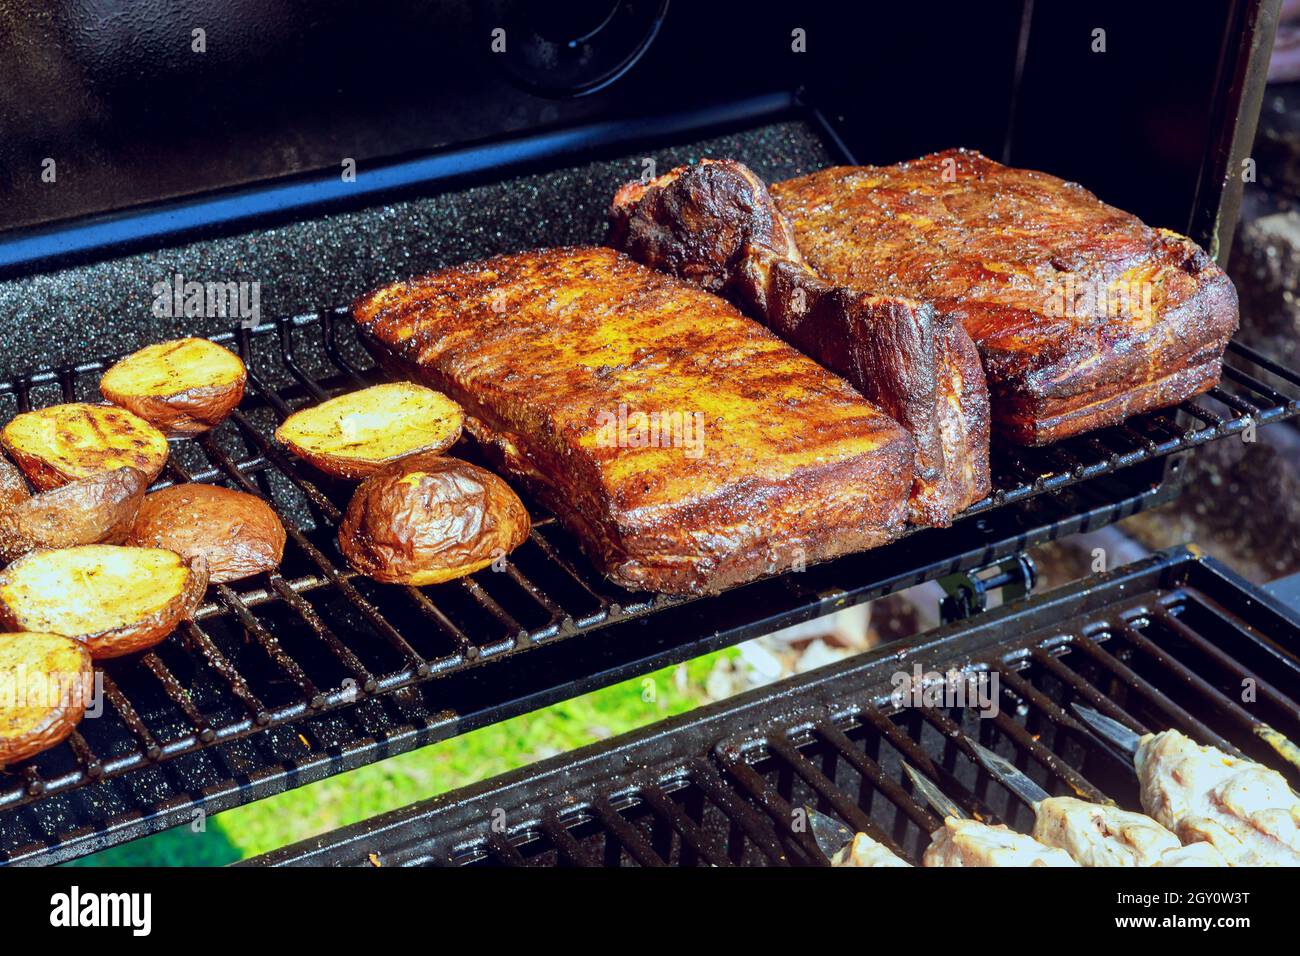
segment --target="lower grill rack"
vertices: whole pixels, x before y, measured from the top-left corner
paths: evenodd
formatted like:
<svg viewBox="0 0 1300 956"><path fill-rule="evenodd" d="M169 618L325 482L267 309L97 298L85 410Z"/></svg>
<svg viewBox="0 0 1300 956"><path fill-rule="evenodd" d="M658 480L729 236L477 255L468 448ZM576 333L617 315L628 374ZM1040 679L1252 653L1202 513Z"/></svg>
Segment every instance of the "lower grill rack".
<svg viewBox="0 0 1300 956"><path fill-rule="evenodd" d="M66 743L0 772L0 862L59 862L302 784L917 583L990 563L1034 544L1115 521L1174 495L1169 456L1300 413L1300 375L1233 342L1222 386L1178 407L1043 449L997 448L992 459L994 491L949 528L918 531L886 547L768 579L712 597L687 599L624 591L602 578L555 519L536 507L532 535L496 570L426 588L383 586L353 574L338 553L334 532L354 485L330 479L289 457L271 435L292 410L379 379L344 310L326 310L214 336L239 352L250 372L245 398L229 420L197 440L173 441L171 459L158 485L189 481L216 483L262 496L282 518L289 535L282 566L274 573L214 588L195 619L149 653L107 662L102 668L104 713L83 722ZM98 379L111 358L0 380L0 422L26 410L68 401L98 401ZM464 441L452 453L475 458L474 448Z"/></svg>
<svg viewBox="0 0 1300 956"><path fill-rule="evenodd" d="M1072 703L1088 704L1141 733L1175 727L1201 742L1266 763L1300 785L1293 741L1300 738L1300 618L1211 559L1180 549L986 615L978 626L949 627L450 794L248 861L258 865L475 865L650 866L817 865L826 863L802 821L805 804L834 816L916 863L940 820L913 791L902 762L922 771L970 814L1028 832L1032 813L982 768L969 745L975 740L1014 762L1048 791L1139 808L1136 777L1129 762L1102 744L1073 716ZM903 675L914 675L919 673L981 675L989 695L930 701L896 695ZM1253 681L1254 693L1242 699L1245 680Z"/></svg>

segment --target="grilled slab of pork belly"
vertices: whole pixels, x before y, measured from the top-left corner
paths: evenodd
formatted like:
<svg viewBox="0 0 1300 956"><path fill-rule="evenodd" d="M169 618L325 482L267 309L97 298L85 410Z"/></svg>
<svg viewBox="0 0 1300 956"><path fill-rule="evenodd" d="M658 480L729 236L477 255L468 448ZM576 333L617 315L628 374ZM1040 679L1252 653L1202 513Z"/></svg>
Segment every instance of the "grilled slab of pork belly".
<svg viewBox="0 0 1300 956"><path fill-rule="evenodd" d="M360 299L353 308L364 339L391 369L417 378L457 400L466 410L466 426L506 473L521 480L578 536L597 565L615 582L628 588L687 593L714 591L802 561L813 562L894 539L905 523L913 442L900 426L841 380L717 297L605 248L565 248L501 256L390 285Z"/></svg>
<svg viewBox="0 0 1300 956"><path fill-rule="evenodd" d="M1187 843L1207 842L1216 847L1231 866L1300 866L1300 802L1282 775L1257 763L1231 756L1211 746L1202 746L1175 730L1142 737L1134 759L1140 783L1142 804L1148 813Z"/></svg>
<svg viewBox="0 0 1300 956"><path fill-rule="evenodd" d="M824 366L840 374L908 430L916 445L910 519L914 524L944 526L964 507L984 497L989 491L989 401L983 373L974 345L958 320L916 301L825 281L803 260L788 223L776 208L764 184L750 169L733 160L705 161L696 166L680 167L648 183L632 182L621 188L612 203L608 243L646 264L725 296Z"/></svg>
<svg viewBox="0 0 1300 956"><path fill-rule="evenodd" d="M772 196L793 227L794 239L807 262L824 278L875 293L917 299L961 320L979 348L991 395L994 432L1015 444L1039 445L1120 421L1136 413L1172 405L1219 382L1224 347L1238 325L1237 297L1231 282L1200 247L1180 234L1148 227L1135 217L1105 204L1081 186L1038 172L1005 167L973 151L954 149L887 167L835 167L771 186Z"/></svg>

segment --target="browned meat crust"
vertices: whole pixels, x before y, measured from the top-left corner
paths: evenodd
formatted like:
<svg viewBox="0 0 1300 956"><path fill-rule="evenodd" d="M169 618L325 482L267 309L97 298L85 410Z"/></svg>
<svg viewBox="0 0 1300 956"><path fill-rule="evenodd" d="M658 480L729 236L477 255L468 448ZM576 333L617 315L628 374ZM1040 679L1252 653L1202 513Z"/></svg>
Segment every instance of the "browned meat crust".
<svg viewBox="0 0 1300 956"><path fill-rule="evenodd" d="M699 166L681 167L648 183L629 183L617 193L611 209L609 243L645 263L724 295L823 365L840 374L909 430L916 445L910 519L918 525L948 525L953 515L989 492L989 406L983 371L973 344L958 319L916 301L826 282L803 261L789 225L776 208L763 183L750 169L732 160L704 160Z"/></svg>
<svg viewBox="0 0 1300 956"><path fill-rule="evenodd" d="M418 376L464 405L468 427L507 473L523 481L577 535L603 572L623 587L694 593L720 589L778 569L879 545L898 535L904 522L913 446L905 431L850 387L721 300L604 248L566 248L495 257L388 286L358 300L353 311L369 344L391 368Z"/></svg>
<svg viewBox="0 0 1300 956"><path fill-rule="evenodd" d="M948 150L891 167L835 167L772 186L772 196L790 221L800 250L812 267L826 278L879 294L912 297L960 318L979 348L992 395L994 432L1015 443L1038 445L1116 422L1139 412L1172 405L1217 383L1225 345L1237 327L1237 298L1230 281L1207 254L1186 237L1146 226L1132 215L1106 205L1082 187L1042 173L1005 167L969 150Z"/></svg>

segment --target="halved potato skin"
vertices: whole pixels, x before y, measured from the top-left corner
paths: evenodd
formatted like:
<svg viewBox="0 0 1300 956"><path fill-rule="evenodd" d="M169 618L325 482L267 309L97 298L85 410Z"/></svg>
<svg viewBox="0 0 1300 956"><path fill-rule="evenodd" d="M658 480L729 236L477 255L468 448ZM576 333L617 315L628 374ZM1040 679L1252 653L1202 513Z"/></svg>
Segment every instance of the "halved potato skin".
<svg viewBox="0 0 1300 956"><path fill-rule="evenodd" d="M31 497L31 491L21 471L6 458L0 455L0 509L6 508Z"/></svg>
<svg viewBox="0 0 1300 956"><path fill-rule="evenodd" d="M187 483L162 489L145 496L127 540L129 545L170 549L186 559L201 555L206 559L211 583L230 582L275 569L282 560L287 533L278 516L266 502L251 494L209 484Z"/></svg>
<svg viewBox="0 0 1300 956"><path fill-rule="evenodd" d="M16 763L58 744L73 732L91 702L94 691L94 671L89 650L78 641L63 636L44 633L19 632L0 634L0 722L0 768Z"/></svg>
<svg viewBox="0 0 1300 956"><path fill-rule="evenodd" d="M48 633L60 633L84 643L95 660L118 657L153 647L169 635L182 621L191 617L204 596L209 578L205 560L200 556L187 560L168 550L107 545L89 545L31 552L0 571L0 625L9 630L38 630ZM106 571L116 563L142 565L132 578L164 591L149 593L150 607L130 608L131 597L119 571L117 584ZM130 616L124 622L87 632L72 619L84 606L93 605L99 610L116 608L114 602L128 604L121 610Z"/></svg>
<svg viewBox="0 0 1300 956"><path fill-rule="evenodd" d="M69 483L0 507L0 561L12 561L25 554L38 549L55 549L94 543L122 544L129 534L148 487L148 480L142 472L130 467L123 467Z"/></svg>
<svg viewBox="0 0 1300 956"><path fill-rule="evenodd" d="M377 385L337 397L291 414L277 429L274 437L297 455L332 476L348 479L364 479L391 465L419 454L443 452L459 439L465 417L460 405L441 393L409 381Z"/></svg>
<svg viewBox="0 0 1300 956"><path fill-rule="evenodd" d="M481 467L453 458L425 455L389 467L362 482L348 506L337 537L344 557L360 573L384 583L428 585L471 574L519 546L527 537L532 525L525 505L502 479Z"/></svg>
<svg viewBox="0 0 1300 956"><path fill-rule="evenodd" d="M90 477L125 466L141 471L151 483L165 466L169 452L166 437L156 428L130 411L111 405L68 403L23 413L11 420L0 433L0 442L31 483L40 491L56 488L76 479Z"/></svg>
<svg viewBox="0 0 1300 956"><path fill-rule="evenodd" d="M101 378L100 391L107 401L133 412L171 436L192 436L206 431L223 421L242 399L247 379L247 370L242 360L227 349L206 339L190 337L150 345L122 359L109 368Z"/></svg>

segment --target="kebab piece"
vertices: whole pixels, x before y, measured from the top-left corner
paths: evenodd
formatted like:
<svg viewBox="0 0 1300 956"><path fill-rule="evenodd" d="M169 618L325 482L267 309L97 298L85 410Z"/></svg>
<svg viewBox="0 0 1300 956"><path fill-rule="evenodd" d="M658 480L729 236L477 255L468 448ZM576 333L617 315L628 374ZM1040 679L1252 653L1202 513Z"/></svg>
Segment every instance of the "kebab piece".
<svg viewBox="0 0 1300 956"><path fill-rule="evenodd" d="M793 232L757 175L739 162L703 160L699 165L676 169L648 183L632 182L620 188L612 203L608 244L663 272L689 280L728 299L827 368L847 378L864 395L905 427L915 441L914 476L909 508L912 524L946 526L954 515L989 492L989 400L983 372L974 344L958 319L905 297L875 294L876 289L830 280L808 266L794 241Z"/></svg>
<svg viewBox="0 0 1300 956"><path fill-rule="evenodd" d="M1033 837L1044 844L1064 850L1080 865L1086 867L1208 866L1226 867L1228 863L1214 847L1188 852L1173 832L1148 815L1070 797L1053 797L1006 759L971 741L980 762L1013 793L1028 804L1036 815Z"/></svg>
<svg viewBox="0 0 1300 956"><path fill-rule="evenodd" d="M1176 730L1141 736L1096 711L1076 704L1075 709L1090 727L1133 759L1144 809L1188 844L1207 842L1216 847L1231 866L1300 866L1300 801L1281 774L1255 762L1232 756L1212 746L1200 745Z"/></svg>
<svg viewBox="0 0 1300 956"><path fill-rule="evenodd" d="M1045 845L1033 837L1019 833L1001 824L993 825L967 818L962 810L930 781L905 763L904 768L915 787L929 804L944 817L944 826L932 833L932 842L923 855L922 864L927 867L1075 867L1079 865L1065 850Z"/></svg>
<svg viewBox="0 0 1300 956"><path fill-rule="evenodd" d="M901 867L910 868L911 864L903 859L882 843L865 833L853 831L833 818L819 812L806 805L804 809L809 822L809 827L819 848L834 867Z"/></svg>

